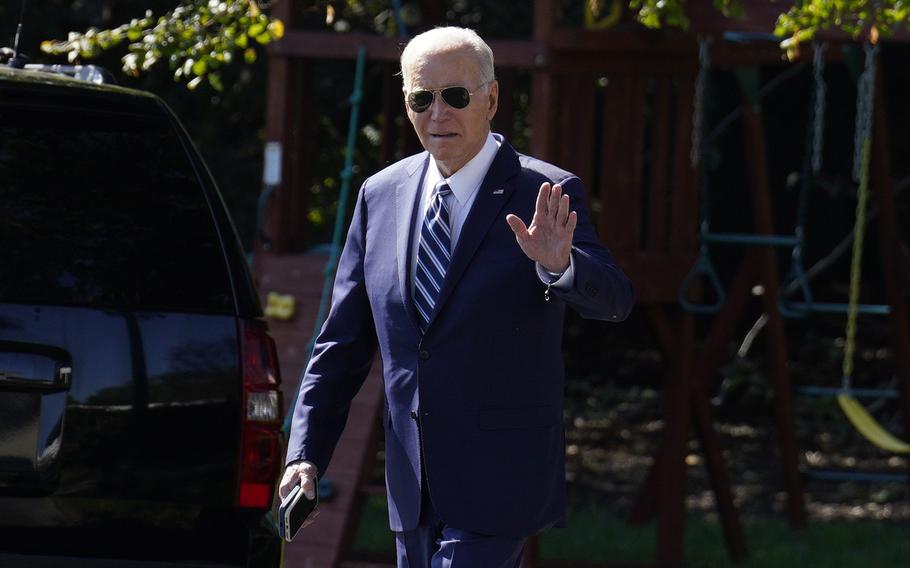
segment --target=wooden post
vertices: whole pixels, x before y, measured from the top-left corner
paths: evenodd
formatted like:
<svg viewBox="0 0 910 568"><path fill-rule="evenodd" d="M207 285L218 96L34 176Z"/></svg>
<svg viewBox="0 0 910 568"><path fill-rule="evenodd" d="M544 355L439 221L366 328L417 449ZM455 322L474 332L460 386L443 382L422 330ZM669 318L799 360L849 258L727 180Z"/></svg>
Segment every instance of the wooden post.
<svg viewBox="0 0 910 568"><path fill-rule="evenodd" d="M661 566L681 566L683 562L683 545L685 514L685 501L687 476L685 459L687 452L690 417L689 395L694 345L694 321L692 315L680 310L678 314L678 334L679 340L677 363L668 375L664 391L664 460L657 475L659 500L657 536L657 563Z"/></svg>
<svg viewBox="0 0 910 568"><path fill-rule="evenodd" d="M546 64L534 71L532 81L532 102L530 119L533 133L530 145L530 153L536 157L545 160L553 161L553 125L557 116L555 76ZM548 52L553 33L558 24L561 13L561 4L559 0L536 0L534 7L534 27L533 34L534 40Z"/></svg>
<svg viewBox="0 0 910 568"><path fill-rule="evenodd" d="M314 143L313 133L317 122L315 115L305 110L312 108L313 94L313 82L311 78L314 61L306 59L297 59L290 61L294 67L293 108L287 119L290 124L292 140L285 154L290 172L283 203L285 209L286 245L283 250L287 252L300 252L305 248L310 227L307 222L308 196L308 187L311 181Z"/></svg>
<svg viewBox="0 0 910 568"><path fill-rule="evenodd" d="M879 210L878 231L878 238L886 296L891 309L889 317L891 328L891 336L897 370L901 386L901 408L905 435L905 439L910 439L910 325L908 321L907 304L901 282L899 270L900 248L899 234L895 213L893 183L891 175L890 154L885 102L882 90L881 64L879 70L875 92L872 143L872 166L871 170L872 186Z"/></svg>
<svg viewBox="0 0 910 568"><path fill-rule="evenodd" d="M751 287L756 276L757 251L751 248L742 261L728 292L727 300L714 322L694 365L694 371L691 378L690 398L696 431L700 439L727 546L731 559L735 562L743 561L747 557L745 540L733 500L730 479L713 425L713 420L708 401L706 385L717 369L730 339L748 304ZM661 446L635 501L629 521L633 523L643 523L653 518L659 510L660 504L656 498L659 486L660 472L666 461L664 446ZM658 337L658 342L673 362L679 358L678 345L674 345L673 332L670 325L656 307L652 307L648 313Z"/></svg>
<svg viewBox="0 0 910 568"><path fill-rule="evenodd" d="M551 125L557 114L553 112L555 98L553 73L547 69L536 69L533 74L532 83L532 102L530 119L533 130L530 146L530 153L539 159L552 160L552 143L553 137ZM541 44L548 45L558 21L561 10L560 0L536 0L534 7L534 21L533 38ZM525 547L522 568L535 568L539 561L539 543L537 535L530 537Z"/></svg>
<svg viewBox="0 0 910 568"><path fill-rule="evenodd" d="M266 214L262 230L269 242L258 242L257 247L261 249L263 244L268 244L268 248L275 251L287 250L290 219L288 215L289 209L286 205L289 193L292 189L292 162L294 146L294 138L288 117L294 116L296 99L294 87L296 82L294 61L281 53L272 45L268 51L268 63L269 67L267 83L265 133L266 143L280 143L281 166L280 171L280 181L275 188L263 188L272 191L270 202L266 204ZM293 0L279 0L273 9L273 15L282 20L290 30L293 24Z"/></svg>
<svg viewBox="0 0 910 568"><path fill-rule="evenodd" d="M806 518L801 479L798 467L798 453L795 435L795 422L789 373L787 362L786 339L783 319L778 307L780 279L775 252L771 247L764 246L759 249L760 272L764 288L762 299L764 310L768 317L768 359L775 390L775 407L780 451L788 500L788 518L792 527L804 527ZM773 235L772 213L767 176L763 127L759 117L750 105L743 103L744 138L753 211L754 233L761 235Z"/></svg>

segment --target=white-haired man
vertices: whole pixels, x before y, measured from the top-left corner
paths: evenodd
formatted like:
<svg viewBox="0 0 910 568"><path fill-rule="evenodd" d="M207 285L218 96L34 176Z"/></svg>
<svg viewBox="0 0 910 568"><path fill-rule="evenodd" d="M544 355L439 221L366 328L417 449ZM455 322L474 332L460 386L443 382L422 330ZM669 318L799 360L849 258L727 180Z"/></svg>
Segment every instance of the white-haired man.
<svg viewBox="0 0 910 568"><path fill-rule="evenodd" d="M399 161L367 179L361 188L337 272L331 309L301 384L280 492L283 496L297 483L312 497L317 476L325 470L345 423L351 399L364 380L377 348L382 355L386 408L383 416L390 525L396 536L399 567L518 567L525 538L562 520L564 513L564 470L562 324L566 304L586 317L615 321L625 319L634 302L631 284L597 237L584 209L584 192L579 178L550 164L516 153L504 138L489 132L500 94L489 46L472 30L448 27L431 30L413 38L402 52L401 64L406 111L426 152Z"/></svg>

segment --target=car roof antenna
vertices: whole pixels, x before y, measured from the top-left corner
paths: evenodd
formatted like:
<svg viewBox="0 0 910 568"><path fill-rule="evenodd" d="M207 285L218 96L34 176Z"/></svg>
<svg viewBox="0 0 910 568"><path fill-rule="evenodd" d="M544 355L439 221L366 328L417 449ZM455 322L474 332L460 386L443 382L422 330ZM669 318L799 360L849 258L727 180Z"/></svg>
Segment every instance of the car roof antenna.
<svg viewBox="0 0 910 568"><path fill-rule="evenodd" d="M20 16L14 41L13 52L12 58L8 62L8 67L23 68L26 60L25 56L19 56L19 45L24 18L26 5L26 0L22 0L21 5Z"/></svg>

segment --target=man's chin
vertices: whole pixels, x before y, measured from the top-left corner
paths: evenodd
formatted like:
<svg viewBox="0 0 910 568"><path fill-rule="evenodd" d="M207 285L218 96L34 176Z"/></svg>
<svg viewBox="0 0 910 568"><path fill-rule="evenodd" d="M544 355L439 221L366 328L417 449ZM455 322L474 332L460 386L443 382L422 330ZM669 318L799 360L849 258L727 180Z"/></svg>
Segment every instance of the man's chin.
<svg viewBox="0 0 910 568"><path fill-rule="evenodd" d="M427 142L428 149L429 148L439 149L441 151L458 151L462 145L462 139L457 136L429 136Z"/></svg>

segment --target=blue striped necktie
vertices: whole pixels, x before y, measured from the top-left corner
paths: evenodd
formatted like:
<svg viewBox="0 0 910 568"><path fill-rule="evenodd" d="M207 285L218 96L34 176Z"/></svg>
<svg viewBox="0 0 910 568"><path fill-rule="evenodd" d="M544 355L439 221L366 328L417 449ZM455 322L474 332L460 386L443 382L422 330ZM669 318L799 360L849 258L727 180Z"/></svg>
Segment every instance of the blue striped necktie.
<svg viewBox="0 0 910 568"><path fill-rule="evenodd" d="M425 332L441 289L451 258L451 238L448 209L444 197L451 193L451 188L444 181L440 181L436 186L422 226L418 249L414 288L414 300L419 315L421 331Z"/></svg>

